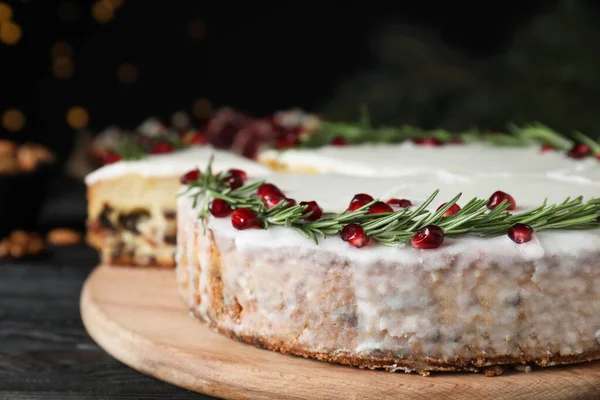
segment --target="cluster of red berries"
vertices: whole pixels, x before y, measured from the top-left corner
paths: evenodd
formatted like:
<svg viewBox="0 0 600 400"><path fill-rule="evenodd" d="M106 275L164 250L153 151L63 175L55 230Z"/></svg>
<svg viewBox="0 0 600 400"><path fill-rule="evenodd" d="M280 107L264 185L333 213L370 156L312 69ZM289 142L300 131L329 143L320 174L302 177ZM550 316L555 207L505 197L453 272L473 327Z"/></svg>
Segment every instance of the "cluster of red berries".
<svg viewBox="0 0 600 400"><path fill-rule="evenodd" d="M572 146L572 148L566 152L567 156L571 158L578 159L583 159L593 155L592 150L589 146L583 143L577 143ZM555 148L550 145L543 145L540 150L544 153L555 150ZM597 154L596 157L600 161L600 154Z"/></svg>
<svg viewBox="0 0 600 400"><path fill-rule="evenodd" d="M212 200L209 206L209 211L215 218L223 218L231 215L231 219L233 227L239 230L243 230L261 226L258 216L251 208L239 208L234 210L229 203L222 199L217 198ZM271 208L284 201L286 208L294 206L297 204L296 200L288 197L276 186L270 183L264 183L258 187L256 194L267 208ZM248 178L245 171L237 169L229 169L221 181L233 189L241 187ZM323 211L316 201L303 201L298 204L306 207L303 213L305 221L315 221L322 217ZM200 175L200 171L196 169L188 172L181 177L181 184L187 184L198 179Z"/></svg>
<svg viewBox="0 0 600 400"><path fill-rule="evenodd" d="M164 138L159 137L150 137L139 135L134 138L135 142L149 154L167 154L173 152L175 148L172 142ZM186 146L190 146L203 145L207 143L207 141L201 132L197 131L193 131L183 134L180 138L182 143ZM112 164L123 160L123 157L115 151L108 151L103 154L103 160L104 164Z"/></svg>
<svg viewBox="0 0 600 400"><path fill-rule="evenodd" d="M261 223L255 212L249 208L239 208L234 210L228 202L222 199L214 198L209 205L209 211L215 218L223 218L231 215L231 221L234 228L241 230L260 227ZM411 201L406 199L391 198L385 202L381 201L374 201L373 197L364 193L354 195L347 209L351 213L368 206L367 214L393 213L399 208L405 209L413 205ZM444 240L444 230L436 225L428 225L416 232L411 239L412 247L419 249L434 249L440 247ZM286 207L292 207L297 204L296 200L288 197L275 185L270 183L264 183L258 187L256 194L267 208L271 208L284 201ZM369 245L370 239L361 225L356 223L350 223L341 229L340 238L358 249ZM534 230L526 224L516 224L509 229L508 236L516 243L524 243L530 241ZM248 177L245 171L237 169L229 169L221 180L234 190L243 186ZM493 210L505 200L508 205L508 210L513 210L517 207L513 196L501 191L496 191L490 197L486 205L488 209ZM303 213L305 221L315 221L322 217L323 211L316 201L303 201L298 204L306 207ZM201 172L197 169L189 171L181 177L181 183L186 184L198 180ZM456 202L444 212L443 217L450 217L460 212L461 208ZM448 203L443 203L438 207L437 211L445 207Z"/></svg>
<svg viewBox="0 0 600 400"><path fill-rule="evenodd" d="M411 239L411 244L414 248L421 249L431 249L438 248L444 242L444 232L442 228L436 225L428 225L416 232ZM341 234L341 238L353 246L359 248L366 246L370 241L370 239L360 224L349 224L342 229ZM410 200L393 198L385 202L378 201L369 206L368 213L373 214L385 212L394 212L393 206L404 208L412 206ZM515 243L524 243L530 241L532 237L533 229L527 225L523 224L516 224L508 231L508 235ZM488 209L492 210L506 200L508 206L507 210L514 210L516 207L516 202L512 196L502 191L496 191L490 197L486 205ZM350 203L348 210L353 211L357 210L365 206L374 201L373 197L367 194L361 193L354 196ZM457 204L453 204L444 212L443 217L448 217L457 214L462 208ZM437 211L445 207L447 202L437 207Z"/></svg>

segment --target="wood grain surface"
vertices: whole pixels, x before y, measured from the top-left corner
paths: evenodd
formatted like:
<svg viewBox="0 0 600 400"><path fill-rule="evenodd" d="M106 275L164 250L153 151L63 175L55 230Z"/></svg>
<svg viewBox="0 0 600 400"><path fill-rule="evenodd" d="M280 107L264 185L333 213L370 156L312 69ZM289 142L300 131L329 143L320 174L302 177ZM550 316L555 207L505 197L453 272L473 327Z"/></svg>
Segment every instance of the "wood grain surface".
<svg viewBox="0 0 600 400"><path fill-rule="evenodd" d="M181 387L218 397L230 399L345 399L366 398L389 399L455 399L594 399L600 397L600 363L588 363L564 367L536 368L530 373L511 371L493 378L471 373L435 373L428 377L412 374L365 370L320 362L263 350L231 340L212 331L188 313L178 295L173 271L168 271L100 266L88 278L81 294L81 309L84 325L93 339L109 353L126 364L144 373Z"/></svg>

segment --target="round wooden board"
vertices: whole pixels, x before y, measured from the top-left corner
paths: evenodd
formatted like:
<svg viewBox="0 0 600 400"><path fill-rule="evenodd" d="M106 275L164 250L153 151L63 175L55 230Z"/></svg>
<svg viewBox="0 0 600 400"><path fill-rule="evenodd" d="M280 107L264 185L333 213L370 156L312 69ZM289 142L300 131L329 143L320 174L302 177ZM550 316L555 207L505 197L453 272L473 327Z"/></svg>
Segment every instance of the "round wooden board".
<svg viewBox="0 0 600 400"><path fill-rule="evenodd" d="M597 399L600 395L600 362L594 362L563 367L537 368L531 373L512 371L492 378L472 373L433 373L428 377L412 374L365 370L284 355L237 342L212 331L189 314L178 294L173 271L100 266L94 270L84 285L81 297L81 311L84 324L91 337L111 355L134 369L180 387L222 398L233 399L351 399L355 398L402 399L464 398L473 399Z"/></svg>

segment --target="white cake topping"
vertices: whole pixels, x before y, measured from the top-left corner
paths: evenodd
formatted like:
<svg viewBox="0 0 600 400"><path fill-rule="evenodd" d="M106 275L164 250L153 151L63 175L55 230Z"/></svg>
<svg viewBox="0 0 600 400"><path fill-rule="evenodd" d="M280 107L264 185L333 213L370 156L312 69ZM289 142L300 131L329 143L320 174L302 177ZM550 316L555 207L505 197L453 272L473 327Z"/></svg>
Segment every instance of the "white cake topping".
<svg viewBox="0 0 600 400"><path fill-rule="evenodd" d="M315 200L328 212L339 212L345 210L353 196L358 193L367 193L384 201L392 197L409 199L417 206L430 196L438 188L440 192L430 208L434 209L460 192L464 194L457 204L463 205L474 197L486 199L498 189L513 196L517 203L516 213L538 206L547 198L549 203L561 202L568 197L584 196L584 200L600 196L600 164L596 159L572 160L560 152L541 153L538 148L508 148L492 147L478 144L470 145L431 147L415 146L411 142L398 145L331 147L314 150L292 150L281 153L280 159L293 165L362 176L358 177L335 174L310 175L292 174L273 174L268 180L280 187L286 195L299 201ZM460 253L463 261L467 262L489 257L491 262L509 265L517 259L534 260L549 254L577 257L597 250L600 245L600 229L591 231L556 231L535 233L533 241L518 245L505 236L484 239L472 236L455 239L447 238L440 248L433 250L416 250L409 245L403 248L393 248L377 245L356 249L344 242L337 236L321 240L318 247L363 261L367 264L383 259L398 261L404 260L404 265L425 265L429 268L444 267L449 259ZM237 232L232 226L229 218L219 219L213 218L211 224L214 229L228 236L234 236L239 249L288 246L315 247L315 243L289 228L271 227L267 231L255 229Z"/></svg>
<svg viewBox="0 0 600 400"><path fill-rule="evenodd" d="M173 153L165 154L149 155L141 160L129 161L123 161L107 165L89 174L86 178L86 184L92 184L100 180L111 179L127 174L137 174L146 177L160 177L179 176L194 168L205 169L212 154L214 154L213 170L217 172L223 169L236 168L242 169L253 175L262 175L270 173L270 170L250 160L226 151L215 149L209 145L200 147L194 147Z"/></svg>
<svg viewBox="0 0 600 400"><path fill-rule="evenodd" d="M316 149L293 149L282 151L268 150L259 155L259 161L274 161L292 168L310 167L322 172L345 174L360 176L391 177L406 176L422 173L432 173L440 175L484 176L543 175L551 174L554 178L577 179L583 177L600 181L600 165L596 159L574 160L567 157L564 152L554 151L541 153L539 147L494 147L483 144L457 145L448 145L440 147L431 147L416 145L411 142L405 142L401 144L387 144L375 145L369 144L354 146L328 146Z"/></svg>
<svg viewBox="0 0 600 400"><path fill-rule="evenodd" d="M276 174L268 178L269 182L275 183L286 195L299 201L316 200L326 211L337 212L345 210L355 193L366 193L383 200L391 198L407 198L417 207L437 188L441 191L429 208L434 209L460 192L464 193L458 204L463 205L474 197L487 199L496 189L512 194L517 203L516 213L539 206L547 197L549 203L561 202L567 197L584 196L584 201L600 195L600 182L584 183L557 180L541 175L536 177L518 176L471 177L464 175L450 178L432 174L418 174L397 178L361 178L330 174L316 175ZM588 231L552 231L535 233L532 241L522 244L515 244L505 235L493 238L481 238L473 236L465 236L454 239L447 238L440 248L433 250L417 250L408 245L402 248L384 246L373 244L365 248L357 249L344 242L337 236L321 239L318 246L292 229L272 225L268 230L254 229L239 231L232 227L230 218L211 218L211 226L218 232L235 238L237 249L250 251L258 247L284 247L321 248L368 264L383 260L399 262L407 266L422 265L433 269L448 266L448 260L460 254L465 266L478 259L485 259L489 262L509 266L517 260L536 260L548 254L571 257L575 260L600 248L600 229Z"/></svg>

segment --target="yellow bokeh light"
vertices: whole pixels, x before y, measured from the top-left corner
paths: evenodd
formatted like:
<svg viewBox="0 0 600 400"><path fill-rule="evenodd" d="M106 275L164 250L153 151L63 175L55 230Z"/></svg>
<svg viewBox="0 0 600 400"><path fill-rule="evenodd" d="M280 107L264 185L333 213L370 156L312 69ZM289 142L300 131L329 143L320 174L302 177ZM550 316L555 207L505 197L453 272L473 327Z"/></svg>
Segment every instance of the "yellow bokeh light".
<svg viewBox="0 0 600 400"><path fill-rule="evenodd" d="M118 67L117 72L117 79L123 84L132 84L136 82L138 78L138 70L136 66L130 63L123 63Z"/></svg>
<svg viewBox="0 0 600 400"><path fill-rule="evenodd" d="M69 79L72 75L74 71L74 66L70 58L65 56L61 56L54 59L52 65L52 69L54 76L60 79L65 79L63 80Z"/></svg>
<svg viewBox="0 0 600 400"><path fill-rule="evenodd" d="M2 115L2 125L8 130L13 132L17 132L21 130L25 125L26 119L23 113L20 110L12 108L14 109L9 109L5 111Z"/></svg>
<svg viewBox="0 0 600 400"><path fill-rule="evenodd" d="M3 2L0 2L0 23L6 22L11 20L13 15L13 11L11 7L7 4Z"/></svg>
<svg viewBox="0 0 600 400"><path fill-rule="evenodd" d="M192 112L194 116L200 119L204 119L209 117L212 113L212 106L209 100L205 98L199 98L193 102L192 107Z"/></svg>
<svg viewBox="0 0 600 400"><path fill-rule="evenodd" d="M20 40L22 33L21 27L17 24L11 21L7 21L0 24L0 40L6 44L11 45L15 44Z"/></svg>
<svg viewBox="0 0 600 400"><path fill-rule="evenodd" d="M83 128L88 125L89 119L89 114L86 109L80 106L74 106L68 110L66 117L68 123L71 127L75 129L79 129Z"/></svg>
<svg viewBox="0 0 600 400"><path fill-rule="evenodd" d="M50 51L52 58L67 57L71 57L72 55L72 48L67 42L63 41L58 41L60 42L56 42L51 48L51 51Z"/></svg>
<svg viewBox="0 0 600 400"><path fill-rule="evenodd" d="M114 16L113 11L113 7L109 5L103 1L98 1L93 4L91 12L93 17L97 22L102 23L106 23L110 21Z"/></svg>

